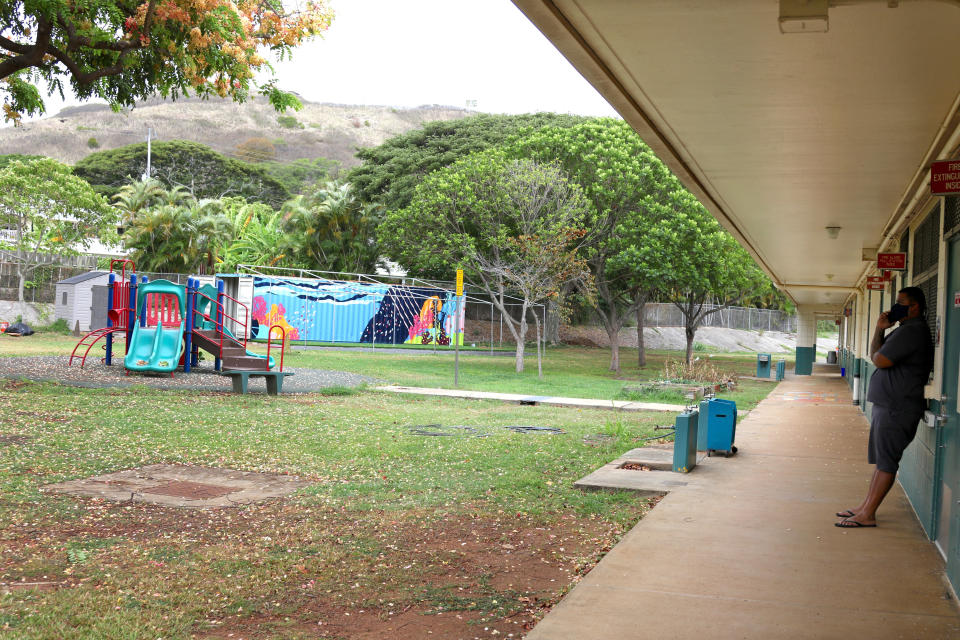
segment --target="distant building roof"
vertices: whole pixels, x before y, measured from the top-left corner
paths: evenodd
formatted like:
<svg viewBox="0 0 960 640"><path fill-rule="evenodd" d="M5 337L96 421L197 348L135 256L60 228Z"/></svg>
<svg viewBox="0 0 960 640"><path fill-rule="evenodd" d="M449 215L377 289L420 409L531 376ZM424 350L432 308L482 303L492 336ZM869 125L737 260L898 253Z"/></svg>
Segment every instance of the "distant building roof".
<svg viewBox="0 0 960 640"><path fill-rule="evenodd" d="M91 271L86 273L71 277L58 282L57 284L76 284L100 277L108 275L109 272L101 271Z"/></svg>

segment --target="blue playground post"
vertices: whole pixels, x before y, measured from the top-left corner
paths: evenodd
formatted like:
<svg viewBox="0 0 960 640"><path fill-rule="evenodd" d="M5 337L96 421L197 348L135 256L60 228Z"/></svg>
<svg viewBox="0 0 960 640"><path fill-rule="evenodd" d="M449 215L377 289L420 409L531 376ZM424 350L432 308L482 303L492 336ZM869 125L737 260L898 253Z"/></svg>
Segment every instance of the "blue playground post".
<svg viewBox="0 0 960 640"><path fill-rule="evenodd" d="M199 292L200 284L199 278L193 278L193 291L191 307L192 311L191 316L195 316L197 303L197 297ZM199 347L194 343L190 352L189 350L191 361L191 367L195 367L199 366ZM193 317L191 321L191 327L195 327L196 318Z"/></svg>
<svg viewBox="0 0 960 640"><path fill-rule="evenodd" d="M108 277L107 321L107 328L111 328L113 323L110 317L110 313L113 309L114 305L114 286L116 275L111 272ZM112 333L108 333L106 337L105 352L105 362L108 366L112 364Z"/></svg>
<svg viewBox="0 0 960 640"><path fill-rule="evenodd" d="M136 321L137 277L135 274L131 274L130 278L129 295L129 306L127 327L126 336L126 342L129 350L133 328Z"/></svg>
<svg viewBox="0 0 960 640"><path fill-rule="evenodd" d="M217 280L217 313L216 317L218 333L222 338L223 334L224 322L222 301L222 297L225 291L225 283L221 280ZM221 372L222 362L219 357L215 359L215 370L219 372L220 370Z"/></svg>
<svg viewBox="0 0 960 640"><path fill-rule="evenodd" d="M146 312L147 296L144 296L143 306L137 310L139 317L141 327L146 327ZM147 284L149 280L147 276L142 276L140 284ZM136 297L134 300L136 301Z"/></svg>
<svg viewBox="0 0 960 640"><path fill-rule="evenodd" d="M186 310L184 357L184 373L189 373L191 368L192 352L193 313L194 299L194 282L193 278L188 278L186 293Z"/></svg>

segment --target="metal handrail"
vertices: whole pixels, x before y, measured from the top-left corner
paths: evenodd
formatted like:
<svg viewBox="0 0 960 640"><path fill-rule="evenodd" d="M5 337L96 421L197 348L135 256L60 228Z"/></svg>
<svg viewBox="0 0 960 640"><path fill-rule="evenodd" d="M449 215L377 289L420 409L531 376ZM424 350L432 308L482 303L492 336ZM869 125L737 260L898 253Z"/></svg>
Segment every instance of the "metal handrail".
<svg viewBox="0 0 960 640"><path fill-rule="evenodd" d="M285 329L283 326L275 324L269 328L267 338L267 351L266 366L268 371L270 367L269 363L270 361L270 352L272 344L272 333L275 328L280 330L282 335L281 340L281 348L279 372L283 372L283 363L284 353L286 349L286 340Z"/></svg>
<svg viewBox="0 0 960 640"><path fill-rule="evenodd" d="M126 266L128 263L132 274L136 271L135 264L132 260L126 259L112 259L110 265L110 272L114 272L114 266L117 262L121 264L121 278L126 278Z"/></svg>
<svg viewBox="0 0 960 640"><path fill-rule="evenodd" d="M220 312L221 321L214 318L207 314L197 311L195 303L194 306L194 314L215 323L217 328L216 332L219 339L217 342L221 356L223 352L224 333L223 328L225 323L223 319L228 319L244 327L243 336L243 347L246 348L247 344L247 337L248 329L246 323L242 323L236 318L226 313L222 303L197 290L196 295L201 296L212 302ZM245 304L236 301L244 307L245 312L249 313ZM193 329L196 330L195 324Z"/></svg>
<svg viewBox="0 0 960 640"><path fill-rule="evenodd" d="M245 348L247 345L247 338L249 331L249 322L250 314L249 307L235 298L223 292L219 292L218 297L226 298L233 301L238 305L242 307L245 313L245 321L241 324L239 320L226 315L224 306L220 303L218 303L222 310L224 317L229 317L237 324L243 326L243 344Z"/></svg>

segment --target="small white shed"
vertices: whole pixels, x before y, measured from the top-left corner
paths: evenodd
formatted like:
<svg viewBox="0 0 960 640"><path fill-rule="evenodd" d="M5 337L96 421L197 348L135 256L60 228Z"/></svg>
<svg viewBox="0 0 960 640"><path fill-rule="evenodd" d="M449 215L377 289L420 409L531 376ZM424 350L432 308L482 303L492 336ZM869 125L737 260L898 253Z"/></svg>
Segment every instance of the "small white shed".
<svg viewBox="0 0 960 640"><path fill-rule="evenodd" d="M100 327L91 327L92 287L97 286L104 286L108 284L109 272L101 271L93 271L73 277L57 282L54 319L64 319L67 325L72 331L78 324L81 331L89 331Z"/></svg>

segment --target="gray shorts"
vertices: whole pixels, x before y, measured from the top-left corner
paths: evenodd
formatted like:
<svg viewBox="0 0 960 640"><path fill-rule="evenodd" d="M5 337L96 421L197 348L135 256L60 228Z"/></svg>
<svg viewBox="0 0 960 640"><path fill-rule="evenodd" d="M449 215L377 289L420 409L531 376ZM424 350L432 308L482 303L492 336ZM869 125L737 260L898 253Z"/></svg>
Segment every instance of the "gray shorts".
<svg viewBox="0 0 960 640"><path fill-rule="evenodd" d="M907 410L877 405L872 405L871 426L868 444L868 462L876 465L878 470L890 473L896 473L904 451L914 438L923 413L922 409L918 411L914 409Z"/></svg>

